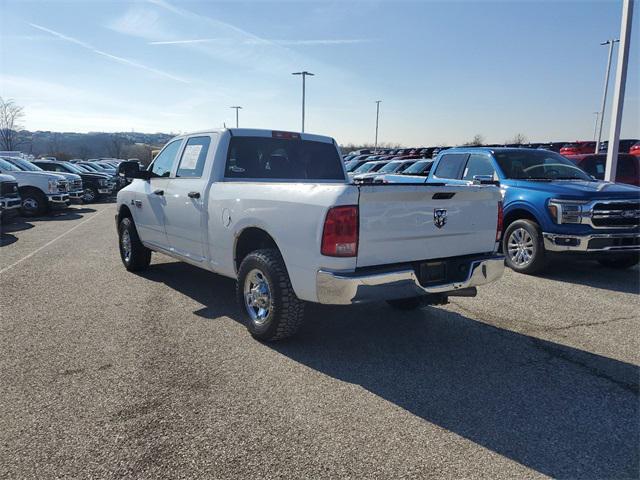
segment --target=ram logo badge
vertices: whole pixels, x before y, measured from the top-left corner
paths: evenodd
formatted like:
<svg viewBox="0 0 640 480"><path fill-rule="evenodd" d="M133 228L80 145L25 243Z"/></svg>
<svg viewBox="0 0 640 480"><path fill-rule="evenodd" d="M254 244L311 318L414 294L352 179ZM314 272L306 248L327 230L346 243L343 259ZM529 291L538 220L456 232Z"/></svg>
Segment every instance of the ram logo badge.
<svg viewBox="0 0 640 480"><path fill-rule="evenodd" d="M446 224L447 218L447 213L446 209L434 209L434 225L438 228L442 228Z"/></svg>

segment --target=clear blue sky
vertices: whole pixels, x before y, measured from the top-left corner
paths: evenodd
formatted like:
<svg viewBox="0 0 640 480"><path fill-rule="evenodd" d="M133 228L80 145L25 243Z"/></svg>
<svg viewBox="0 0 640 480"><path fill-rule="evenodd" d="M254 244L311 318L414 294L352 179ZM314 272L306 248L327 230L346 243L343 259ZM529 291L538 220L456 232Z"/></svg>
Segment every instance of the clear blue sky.
<svg viewBox="0 0 640 480"><path fill-rule="evenodd" d="M532 141L589 139L593 136L594 114L600 104L607 49L598 43L619 35L621 1L525 2L520 1L408 2L393 1L255 2L102 1L0 1L0 96L13 98L26 109L25 127L32 130L181 132L235 124L232 105L242 105L241 126L293 130L300 129L300 78L289 74L302 68L318 74L307 82L307 131L331 135L341 143L374 142L375 100L381 99L380 141L412 145L453 144L469 140L478 132L489 142L503 142L521 131ZM623 129L624 137L640 137L640 27L636 5Z"/></svg>

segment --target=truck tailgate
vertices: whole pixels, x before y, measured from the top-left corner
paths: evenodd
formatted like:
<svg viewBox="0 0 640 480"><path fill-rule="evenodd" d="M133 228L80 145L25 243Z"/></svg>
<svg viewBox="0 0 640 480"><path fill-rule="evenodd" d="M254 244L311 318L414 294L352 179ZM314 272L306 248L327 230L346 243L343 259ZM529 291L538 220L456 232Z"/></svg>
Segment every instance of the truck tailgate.
<svg viewBox="0 0 640 480"><path fill-rule="evenodd" d="M489 252L494 251L497 222L498 203L501 198L499 189L493 186L433 185L427 183L412 185L398 184L359 186L359 206L360 224L357 266L362 267L458 256Z"/></svg>

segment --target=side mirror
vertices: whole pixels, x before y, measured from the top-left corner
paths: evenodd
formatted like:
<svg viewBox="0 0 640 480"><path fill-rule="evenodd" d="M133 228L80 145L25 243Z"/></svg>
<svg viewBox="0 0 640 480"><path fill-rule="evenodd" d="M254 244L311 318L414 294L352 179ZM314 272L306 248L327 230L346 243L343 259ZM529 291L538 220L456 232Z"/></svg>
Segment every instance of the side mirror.
<svg viewBox="0 0 640 480"><path fill-rule="evenodd" d="M132 179L138 179L149 180L151 177L151 172L146 170L142 170L139 163L136 161L124 161L119 164L118 169L118 175L123 177L129 180Z"/></svg>

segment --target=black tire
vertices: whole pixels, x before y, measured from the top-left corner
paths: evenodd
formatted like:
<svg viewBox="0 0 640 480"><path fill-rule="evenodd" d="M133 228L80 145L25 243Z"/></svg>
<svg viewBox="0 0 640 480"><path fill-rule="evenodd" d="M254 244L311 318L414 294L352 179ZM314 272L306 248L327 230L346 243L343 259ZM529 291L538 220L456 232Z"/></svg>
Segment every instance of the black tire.
<svg viewBox="0 0 640 480"><path fill-rule="evenodd" d="M120 222L118 230L119 236L119 248L121 259L125 267L129 272L145 270L150 264L152 251L143 245L137 233L133 220L128 217L124 217ZM126 246L126 239L128 235L129 241L129 247L128 252Z"/></svg>
<svg viewBox="0 0 640 480"><path fill-rule="evenodd" d="M237 301L246 319L246 326L252 336L259 340L269 342L279 340L293 336L298 330L303 322L305 303L297 298L294 292L283 260L279 252L274 249L263 249L252 252L243 259L239 269L236 291ZM245 285L248 281L251 288L252 282L246 278L258 270L260 274L261 285L267 287L266 296L260 298L268 308L263 314L265 318L255 318L249 311L254 310L254 315L259 314L255 310L258 306L249 307L245 298Z"/></svg>
<svg viewBox="0 0 640 480"><path fill-rule="evenodd" d="M603 258L597 261L602 265L607 268L616 269L625 269L630 268L636 265L640 262L640 256L636 254L632 255L619 255L614 257L608 258Z"/></svg>
<svg viewBox="0 0 640 480"><path fill-rule="evenodd" d="M409 298L391 300L387 300L387 303L392 307L399 310L406 311L415 310L423 305L422 299L419 297L413 297Z"/></svg>
<svg viewBox="0 0 640 480"><path fill-rule="evenodd" d="M22 199L22 204L21 213L25 216L29 217L40 216L46 213L49 209L48 199L41 191L35 188L26 188L20 190L20 195Z"/></svg>
<svg viewBox="0 0 640 480"><path fill-rule="evenodd" d="M503 236L502 243L502 249L505 256L505 262L508 267L517 272L525 274L532 274L537 273L544 269L547 263L546 253L544 248L543 239L539 225L534 221L522 219L512 222L507 228ZM509 249L510 238L514 235L514 241L516 240L518 233L527 232L524 236L523 242L527 247L528 257L527 261L523 257L519 262L517 255L514 257Z"/></svg>
<svg viewBox="0 0 640 480"><path fill-rule="evenodd" d="M93 187L89 186L84 189L84 194L82 198L84 203L91 203L99 201L100 195L98 191L95 187Z"/></svg>

